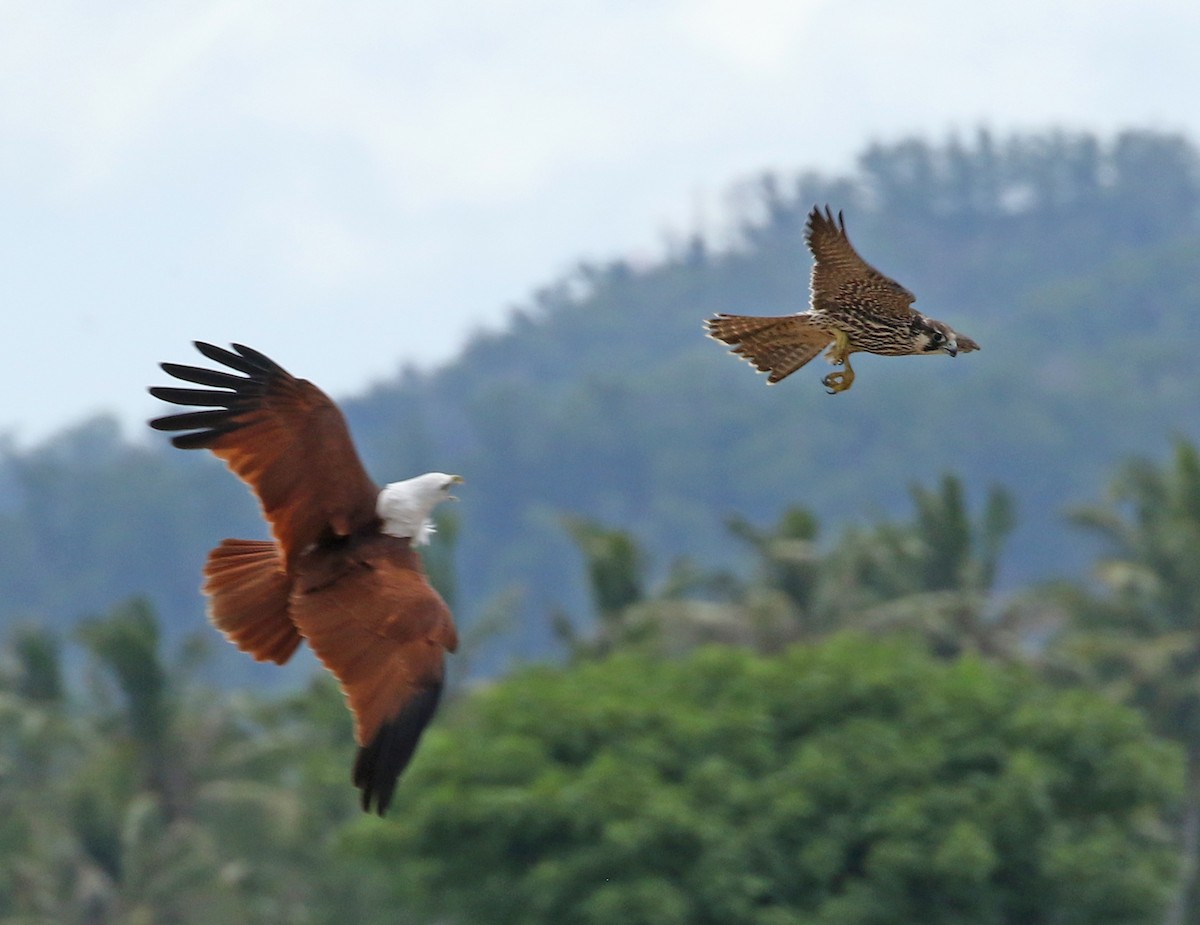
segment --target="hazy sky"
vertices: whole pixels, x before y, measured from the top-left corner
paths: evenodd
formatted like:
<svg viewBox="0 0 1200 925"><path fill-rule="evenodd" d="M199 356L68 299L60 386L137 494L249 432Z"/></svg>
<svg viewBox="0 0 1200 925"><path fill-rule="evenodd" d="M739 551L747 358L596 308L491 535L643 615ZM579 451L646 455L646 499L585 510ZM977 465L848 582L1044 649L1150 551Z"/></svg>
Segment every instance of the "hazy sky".
<svg viewBox="0 0 1200 925"><path fill-rule="evenodd" d="M303 0L178 0L172 3L71 0L0 0L0 309L4 342L0 429L25 446L99 411L114 411L131 425L157 409L144 387L163 380L157 360L190 361L192 338L250 343L337 395L353 393L409 363L430 367L450 359L472 331L501 325L509 308L580 260L655 254L666 232L721 225L731 184L765 170L848 169L864 144L920 133L938 141L951 131L1073 128L1103 131L1132 126L1185 131L1200 142L1200 4L1193 0L1009 0L1001 5L942 0L440 0L436 3Z"/></svg>

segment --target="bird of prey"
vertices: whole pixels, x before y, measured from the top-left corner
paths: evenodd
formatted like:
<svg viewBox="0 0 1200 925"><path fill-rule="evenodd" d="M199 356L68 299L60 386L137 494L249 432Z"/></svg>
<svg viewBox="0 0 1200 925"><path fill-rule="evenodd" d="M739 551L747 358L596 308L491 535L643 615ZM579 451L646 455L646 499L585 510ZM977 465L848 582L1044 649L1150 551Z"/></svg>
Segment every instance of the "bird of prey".
<svg viewBox="0 0 1200 925"><path fill-rule="evenodd" d="M379 489L364 471L339 408L312 382L296 378L259 351L234 343L231 350L196 341L199 353L234 372L170 363L160 365L171 377L206 388L153 387L150 394L177 405L206 408L157 418L149 423L156 431L181 432L170 441L179 449L209 449L254 490L274 540L225 539L209 554L203 573L210 620L231 642L260 661L286 662L304 638L339 682L353 716L358 749L352 775L364 810L385 815L397 783L438 703L444 676L444 654L457 648L456 630L448 606L428 581L415 546L426 542L433 528L428 516L461 477L432 472Z"/></svg>
<svg viewBox="0 0 1200 925"><path fill-rule="evenodd" d="M891 356L947 353L952 356L980 349L976 342L945 325L910 308L915 296L894 280L874 269L859 256L847 237L841 211L835 220L827 205L824 215L816 206L809 214L805 237L815 259L811 277L811 302L809 310L781 317L756 317L720 314L704 322L710 337L733 346L732 353L742 356L761 372L768 372L768 384L777 383L809 362L831 343L827 359L845 369L827 375L822 381L831 395L849 389L855 377L848 358L856 350Z"/></svg>

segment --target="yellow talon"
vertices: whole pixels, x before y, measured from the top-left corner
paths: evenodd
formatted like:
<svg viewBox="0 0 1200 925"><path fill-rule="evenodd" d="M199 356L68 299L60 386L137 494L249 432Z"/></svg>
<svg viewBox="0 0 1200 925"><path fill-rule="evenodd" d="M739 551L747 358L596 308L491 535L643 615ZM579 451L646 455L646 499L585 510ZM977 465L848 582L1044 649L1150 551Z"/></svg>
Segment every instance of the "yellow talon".
<svg viewBox="0 0 1200 925"><path fill-rule="evenodd" d="M831 373L824 377L823 382L829 394L836 394L844 391L850 388L855 378L853 371L847 362L846 370L837 372Z"/></svg>
<svg viewBox="0 0 1200 925"><path fill-rule="evenodd" d="M835 341L826 356L831 363L844 365L844 370L828 374L822 381L829 394L837 394L850 388L854 380L855 376L849 361L850 349L849 340L845 333L839 330L834 332Z"/></svg>

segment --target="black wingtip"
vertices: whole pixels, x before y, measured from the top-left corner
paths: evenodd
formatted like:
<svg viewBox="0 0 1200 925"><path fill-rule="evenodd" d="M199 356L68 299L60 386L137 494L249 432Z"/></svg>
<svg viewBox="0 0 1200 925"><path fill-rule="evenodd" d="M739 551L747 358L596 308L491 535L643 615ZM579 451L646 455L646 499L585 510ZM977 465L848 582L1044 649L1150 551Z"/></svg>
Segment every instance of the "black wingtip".
<svg viewBox="0 0 1200 925"><path fill-rule="evenodd" d="M372 741L358 750L353 768L352 781L361 791L361 806L364 811L377 813L381 817L385 816L391 802L398 778L410 762L422 734L436 710L440 698L441 683L420 691L408 702L396 717L382 726Z"/></svg>
<svg viewBox="0 0 1200 925"><path fill-rule="evenodd" d="M207 358L252 377L258 376L289 375L281 366L259 351L238 343L232 343L228 349L201 341L195 341L194 345L199 352Z"/></svg>
<svg viewBox="0 0 1200 925"><path fill-rule="evenodd" d="M197 433L177 436L170 442L181 449L210 448L212 441L240 426L238 416L253 406L273 381L290 376L284 369L256 350L234 343L233 351L197 339L193 344L202 355L234 372L170 362L159 363L160 368L173 378L205 388L184 388L164 386L149 387L150 394L161 400L178 405L207 408L211 410L163 416L148 422L151 428L162 431L174 431L195 428L204 428Z"/></svg>

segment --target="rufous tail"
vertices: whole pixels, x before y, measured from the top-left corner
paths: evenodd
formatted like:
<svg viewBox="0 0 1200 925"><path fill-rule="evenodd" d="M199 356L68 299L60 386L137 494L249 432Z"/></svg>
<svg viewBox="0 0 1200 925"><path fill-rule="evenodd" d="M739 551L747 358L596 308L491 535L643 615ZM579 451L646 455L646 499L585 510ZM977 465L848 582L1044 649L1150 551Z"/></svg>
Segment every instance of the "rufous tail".
<svg viewBox="0 0 1200 925"><path fill-rule="evenodd" d="M203 592L210 597L208 612L210 620L235 645L258 660L285 664L299 644L301 637L290 617L288 607L291 584L275 543L269 541L226 539L211 551L205 566Z"/></svg>

